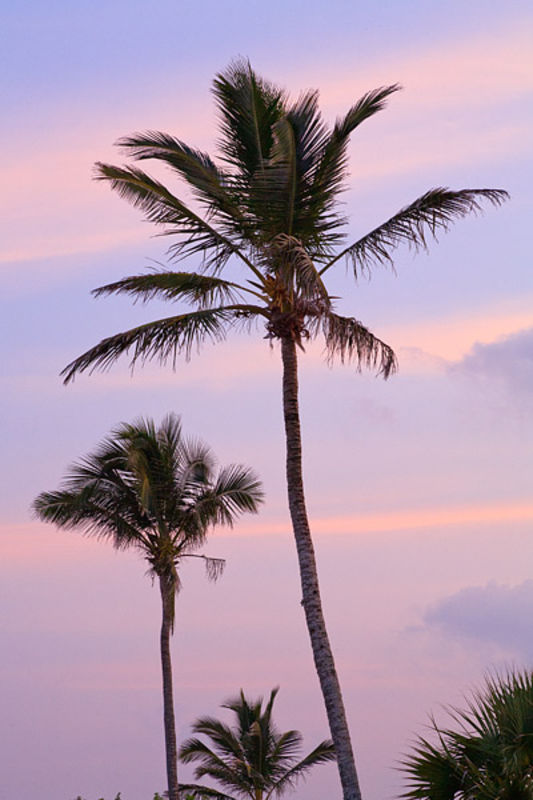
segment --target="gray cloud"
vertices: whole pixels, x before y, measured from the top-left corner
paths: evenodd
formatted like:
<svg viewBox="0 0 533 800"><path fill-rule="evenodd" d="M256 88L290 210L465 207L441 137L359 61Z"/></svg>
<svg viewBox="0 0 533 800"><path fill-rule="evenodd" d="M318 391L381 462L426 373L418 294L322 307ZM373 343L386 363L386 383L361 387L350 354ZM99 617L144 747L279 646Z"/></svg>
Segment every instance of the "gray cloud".
<svg viewBox="0 0 533 800"><path fill-rule="evenodd" d="M533 327L518 332L502 339L488 344L477 343L464 358L450 367L451 373L457 373L487 382L495 382L519 396L529 395L533 394Z"/></svg>
<svg viewBox="0 0 533 800"><path fill-rule="evenodd" d="M492 643L529 660L533 659L533 580L527 580L515 586L497 584L493 582L481 587L468 587L442 600L427 610L424 616L425 628L439 629L444 634L455 637L462 637L481 642Z"/></svg>

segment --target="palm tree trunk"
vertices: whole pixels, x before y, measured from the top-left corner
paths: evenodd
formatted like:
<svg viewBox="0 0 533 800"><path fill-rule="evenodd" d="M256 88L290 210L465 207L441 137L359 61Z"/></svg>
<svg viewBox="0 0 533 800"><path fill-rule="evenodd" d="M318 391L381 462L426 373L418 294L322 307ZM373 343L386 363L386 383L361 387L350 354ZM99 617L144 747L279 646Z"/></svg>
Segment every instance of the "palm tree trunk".
<svg viewBox="0 0 533 800"><path fill-rule="evenodd" d="M361 800L361 796L343 700L330 643L327 633L322 609L314 549L306 509L303 483L301 434L298 401L298 367L295 341L284 336L281 340L283 368L283 402L287 455L286 468L289 506L299 562L302 592L302 601L312 648L313 656L326 708L331 735L335 747L344 800Z"/></svg>
<svg viewBox="0 0 533 800"><path fill-rule="evenodd" d="M178 800L177 751L173 691L173 684L170 648L170 641L173 625L174 594L175 590L174 585L161 574L159 578L162 603L162 621L160 639L162 674L163 692L164 724L168 794L169 800Z"/></svg>

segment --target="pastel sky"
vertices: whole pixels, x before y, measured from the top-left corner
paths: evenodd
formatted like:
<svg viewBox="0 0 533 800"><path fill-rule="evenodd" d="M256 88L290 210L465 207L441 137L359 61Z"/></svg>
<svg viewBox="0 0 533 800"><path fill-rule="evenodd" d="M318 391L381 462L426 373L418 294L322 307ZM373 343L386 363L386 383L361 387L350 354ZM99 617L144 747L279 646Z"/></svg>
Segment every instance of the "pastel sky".
<svg viewBox="0 0 533 800"><path fill-rule="evenodd" d="M300 360L306 480L326 615L341 678L365 800L389 800L402 792L398 762L440 704L457 703L490 669L533 665L530 622L533 612L533 434L533 282L531 272L532 15L530 2L371 0L273 0L268 4L239 0L170 2L23 0L2 10L3 177L1 253L3 479L0 512L0 686L2 714L0 796L42 800L105 799L146 800L165 787L158 651L159 601L139 557L35 522L28 508L38 492L56 487L68 464L92 448L115 424L143 415L181 414L185 430L208 441L222 462L247 462L261 474L268 499L261 515L214 534L205 552L228 559L226 574L214 587L194 565L184 568L173 653L179 738L185 738L194 717L210 713L241 688L254 697L280 684L277 713L279 727L301 729L309 749L328 734L299 601L298 578L285 498L279 350L264 341L262 330L210 348L173 369L150 365L131 374L126 362L63 387L57 374L71 359L108 334L172 311L162 304L132 306L125 298L92 299L90 289L165 260L164 246L137 212L90 178L94 160L121 160L112 143L120 136L144 129L164 129L204 149L215 150L216 122L210 91L212 77L238 55L248 56L258 72L295 92L315 86L330 122L367 90L399 81L403 87L384 111L360 128L350 148L349 236L355 239L433 186L507 188L511 202L460 222L425 254L398 249L395 275L383 268L356 284L341 262L329 285L342 310L359 318L398 352L401 372L388 382L325 362L318 342ZM305 800L341 797L334 767L319 769L293 796Z"/></svg>

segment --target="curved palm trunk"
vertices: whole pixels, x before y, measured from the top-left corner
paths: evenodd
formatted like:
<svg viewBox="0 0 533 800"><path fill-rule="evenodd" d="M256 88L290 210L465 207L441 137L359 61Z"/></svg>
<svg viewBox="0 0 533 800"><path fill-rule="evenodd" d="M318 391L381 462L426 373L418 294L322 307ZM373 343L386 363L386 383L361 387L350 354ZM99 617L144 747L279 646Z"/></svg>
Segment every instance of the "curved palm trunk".
<svg viewBox="0 0 533 800"><path fill-rule="evenodd" d="M163 691L164 725L166 756L166 762L168 786L168 800L178 800L177 753L173 692L172 667L170 649L170 641L173 624L173 609L175 589L173 584L161 574L159 579L162 602L162 620L160 640Z"/></svg>
<svg viewBox="0 0 533 800"><path fill-rule="evenodd" d="M342 695L322 610L315 556L306 509L303 483L301 434L298 401L298 368L295 342L289 338L281 338L283 369L283 402L287 455L286 468L289 505L299 562L302 592L302 600L316 668L326 708L331 735L335 747L344 800L361 800L361 796Z"/></svg>

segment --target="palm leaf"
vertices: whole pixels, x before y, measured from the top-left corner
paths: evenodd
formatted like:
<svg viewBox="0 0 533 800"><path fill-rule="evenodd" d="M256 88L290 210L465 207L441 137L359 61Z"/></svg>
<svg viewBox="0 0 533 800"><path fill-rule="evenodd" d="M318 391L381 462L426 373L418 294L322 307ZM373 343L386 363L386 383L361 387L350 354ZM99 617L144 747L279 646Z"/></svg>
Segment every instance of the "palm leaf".
<svg viewBox="0 0 533 800"><path fill-rule="evenodd" d="M162 184L143 171L135 167L123 168L96 162L96 179L108 181L112 189L134 206L142 210L147 221L165 227L163 235L179 235L179 239L168 251L175 257L185 257L201 252L207 265L221 268L233 253L245 258L236 244L218 231L173 194Z"/></svg>
<svg viewBox="0 0 533 800"><path fill-rule="evenodd" d="M465 710L450 708L448 713L459 728L442 728L431 718L431 729L436 741L431 742L421 737L416 740L413 751L402 763L407 781L407 789L402 797L412 800L501 800L505 798L520 800L531 800L533 791L533 673L526 671L520 673L513 672L487 679L484 691L474 693Z"/></svg>
<svg viewBox="0 0 533 800"><path fill-rule="evenodd" d="M186 552L179 552L179 558L197 558L204 561L207 579L212 582L217 582L222 575L225 569L226 563L225 559L209 557L204 555Z"/></svg>
<svg viewBox="0 0 533 800"><path fill-rule="evenodd" d="M126 549L134 544L146 545L148 540L143 530L150 523L145 519L140 521L137 514L132 514L129 508L119 507L114 497L106 493L105 487L91 486L81 486L78 491L60 490L53 492L43 492L34 501L32 507L39 519L69 530L79 529L83 534L104 539L110 539L116 549Z"/></svg>
<svg viewBox="0 0 533 800"><path fill-rule="evenodd" d="M150 273L134 276L129 276L121 280L105 285L93 290L92 294L97 297L113 294L127 294L136 299L140 299L145 302L158 297L172 301L182 299L204 308L215 303L233 302L237 300L240 292L256 293L237 284L215 276L209 276L190 272L154 271Z"/></svg>
<svg viewBox="0 0 533 800"><path fill-rule="evenodd" d="M288 221L285 229L289 236L293 234L305 242L311 242L316 246L317 234L316 219L308 213L312 195L310 188L310 179L322 152L327 130L318 107L318 92L310 91L303 94L288 111L286 116L276 127L276 147L274 148L272 162L277 158L286 162L289 191L287 193ZM324 246L324 236L320 245Z"/></svg>
<svg viewBox="0 0 533 800"><path fill-rule="evenodd" d="M338 119L327 141L323 144L322 151L313 176L312 193L316 203L320 205L321 209L328 208L335 200L341 188L347 172L347 146L350 135L360 124L384 108L388 97L401 88L398 84L377 88L367 93L354 104L342 119Z"/></svg>
<svg viewBox="0 0 533 800"><path fill-rule="evenodd" d="M342 363L346 361L355 361L358 369L365 367L376 369L379 374L387 378L397 370L397 360L392 348L376 337L364 326L357 320L353 318L340 316L331 312L323 316L321 323L323 327L326 345L326 352L329 360L339 357Z"/></svg>
<svg viewBox="0 0 533 800"><path fill-rule="evenodd" d="M274 140L273 127L284 114L285 92L257 76L247 61L236 61L216 77L212 86L221 121L221 136L219 147L225 161L235 169L246 195L245 186L255 174L263 168L264 163L270 156Z"/></svg>
<svg viewBox="0 0 533 800"><path fill-rule="evenodd" d="M117 144L137 160L155 159L162 161L173 169L188 183L197 199L222 223L231 221L231 230L240 229L245 233L246 223L237 197L233 194L231 176L218 168L208 154L204 153L165 133L154 131L121 138Z"/></svg>
<svg viewBox="0 0 533 800"><path fill-rule="evenodd" d="M192 729L194 733L207 736L212 740L217 751L224 755L228 755L238 760L243 758L242 744L229 726L214 717L207 716L198 718L193 724ZM193 737L186 740L180 748L180 758L185 764L197 759L195 753L199 753L202 757L214 758L217 763L223 763L218 755L199 739Z"/></svg>
<svg viewBox="0 0 533 800"><path fill-rule="evenodd" d="M143 363L154 358L163 363L172 357L174 364L178 353L183 353L186 359L190 358L194 346L199 347L207 338L214 342L225 340L227 328L243 322L248 322L258 315L266 315L263 308L247 305L233 305L201 310L157 320L107 338L67 365L61 372L65 383L69 383L78 373L88 370L92 372L97 369L104 370L108 368L123 354L133 349L130 365L132 368L140 359Z"/></svg>
<svg viewBox="0 0 533 800"><path fill-rule="evenodd" d="M266 797L266 800L274 794L281 796L287 788L294 787L298 779L306 775L312 767L336 760L336 754L334 744L329 740L325 740L318 745L314 750L287 771L273 786Z"/></svg>
<svg viewBox="0 0 533 800"><path fill-rule="evenodd" d="M462 190L452 191L446 188L438 188L429 191L365 236L339 253L320 270L322 274L341 258L345 256L350 260L356 277L364 270L375 264L392 264L391 250L404 242L415 249L426 248L428 234L436 239L440 231L447 232L453 221L464 217L471 213L482 213L481 200L486 200L493 205L500 206L509 196L506 191L497 189Z"/></svg>
<svg viewBox="0 0 533 800"><path fill-rule="evenodd" d="M254 193L259 197L263 196L263 202L270 212L278 212L273 215L273 231L286 231L288 235L292 235L298 183L296 143L295 132L290 120L287 115L278 121L274 128L275 137L271 157L265 170L262 174L261 181L255 182Z"/></svg>
<svg viewBox="0 0 533 800"><path fill-rule="evenodd" d="M189 800L190 797L193 800L236 800L232 796L212 788L196 784L188 784L180 783L179 788L181 800Z"/></svg>
<svg viewBox="0 0 533 800"><path fill-rule="evenodd" d="M241 465L231 465L220 470L218 477L209 495L205 500L206 504L212 508L213 519L224 520L224 524L231 525L235 514L245 512L256 513L263 498L260 481L254 471ZM199 507L202 501L198 503Z"/></svg>
<svg viewBox="0 0 533 800"><path fill-rule="evenodd" d="M199 556L204 560L207 578L212 582L216 582L223 574L226 564L225 559L203 556Z"/></svg>

